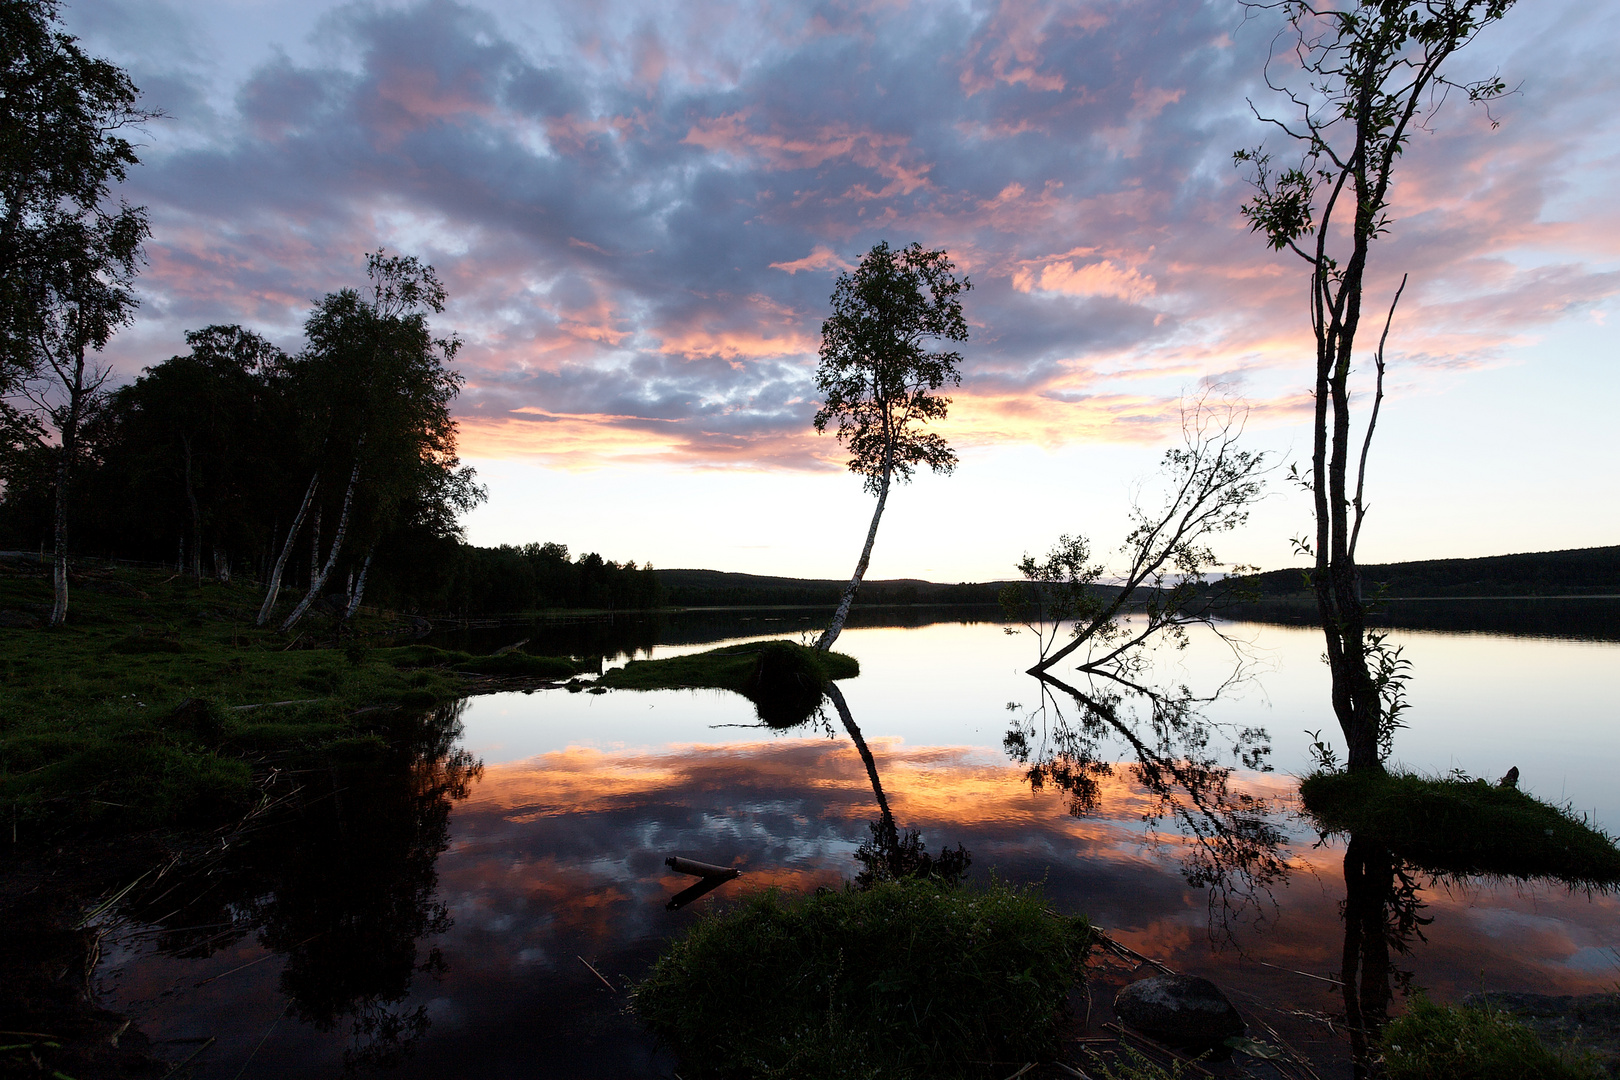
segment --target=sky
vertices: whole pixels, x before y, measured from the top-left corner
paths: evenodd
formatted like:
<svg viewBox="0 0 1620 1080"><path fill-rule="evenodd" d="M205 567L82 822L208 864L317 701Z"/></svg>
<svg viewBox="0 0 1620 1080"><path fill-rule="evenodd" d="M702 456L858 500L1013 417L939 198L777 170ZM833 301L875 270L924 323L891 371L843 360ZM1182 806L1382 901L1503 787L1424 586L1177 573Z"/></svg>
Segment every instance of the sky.
<svg viewBox="0 0 1620 1080"><path fill-rule="evenodd" d="M869 575L951 581L1000 579L1063 533L1084 534L1105 555L1124 538L1132 500L1152 503L1159 458L1179 437L1182 405L1209 389L1247 404L1246 444L1277 464L1269 497L1217 549L1225 561L1275 567L1297 563L1289 540L1310 530L1310 508L1281 467L1308 463L1311 356L1305 264L1269 251L1238 214L1248 190L1231 152L1264 143L1282 161L1291 151L1255 117L1281 108L1263 78L1280 23L1229 0L722 3L323 3L281 0L71 0L61 17L90 50L125 65L158 118L139 133L141 162L120 194L151 213L139 316L106 350L122 378L183 350L186 329L239 322L296 351L312 300L363 282L366 251L415 253L438 268L452 299L435 326L461 335L460 449L490 493L464 524L474 544L555 541L621 561L817 577L849 574L873 505L832 437L814 433L816 352L834 281L878 241L945 249L971 281L962 381L940 430L961 457L953 476L923 475L891 496ZM1483 555L1620 543L1620 490L1612 444L1620 380L1612 328L1620 289L1619 6L1547 0L1517 7L1454 59L1457 78L1501 75L1516 92L1487 111L1452 95L1396 166L1391 230L1374 245L1367 305L1381 313L1403 273L1411 277L1390 331L1388 391L1370 464L1363 561ZM1366 405L1372 364L1364 347L1357 374Z"/></svg>

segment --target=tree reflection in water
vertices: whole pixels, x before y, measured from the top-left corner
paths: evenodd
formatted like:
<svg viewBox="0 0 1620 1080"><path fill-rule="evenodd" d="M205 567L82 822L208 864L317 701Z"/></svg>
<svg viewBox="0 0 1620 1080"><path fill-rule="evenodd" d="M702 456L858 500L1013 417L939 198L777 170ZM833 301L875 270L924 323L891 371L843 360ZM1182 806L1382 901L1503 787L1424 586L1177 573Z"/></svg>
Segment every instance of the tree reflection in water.
<svg viewBox="0 0 1620 1080"><path fill-rule="evenodd" d="M1415 870L1397 859L1387 847L1352 835L1343 859L1346 898L1342 906L1344 934L1340 981L1357 1077L1373 1075L1374 1041L1389 1017L1389 1006L1398 988L1403 996L1410 992L1413 972L1393 967L1390 952L1408 955L1412 940L1423 940L1422 928L1433 920L1421 914L1423 906Z"/></svg>
<svg viewBox="0 0 1620 1080"><path fill-rule="evenodd" d="M828 682L826 692L865 766L879 810L879 817L868 825L871 835L858 849L855 858L864 867L855 878L856 886L865 889L879 881L913 877L929 877L948 883L959 882L971 863L971 855L960 844L953 850L941 846L937 857L927 851L918 830L901 831L897 825L882 787L875 760L837 684Z"/></svg>
<svg viewBox="0 0 1620 1080"><path fill-rule="evenodd" d="M446 846L451 803L465 798L483 765L455 744L461 733L461 702L427 714L393 718L377 740L363 740L283 775L295 783L207 856L170 869L137 902L131 916L163 927L162 949L180 956L205 957L253 935L261 946L286 958L279 986L288 999L288 1013L324 1032L349 1024L350 1044L343 1055L347 1069L382 1066L404 1059L430 1026L424 1006L403 1007L416 975L439 976L446 968L439 948L422 943L451 927L450 913L436 898L436 860Z"/></svg>
<svg viewBox="0 0 1620 1080"><path fill-rule="evenodd" d="M1133 756L1123 767L1151 800L1143 819L1153 829L1168 818L1188 841L1182 870L1190 887L1208 889L1211 909L1222 916L1211 924L1229 930L1229 918L1243 910L1263 911L1271 887L1287 876L1286 836L1273 822L1279 808L1274 801L1240 789L1233 781L1234 766L1222 763L1227 756L1216 742L1218 734L1230 738L1231 758L1249 770L1269 771L1270 738L1263 728L1219 728L1198 711L1213 698L1195 698L1184 686L1171 691L1154 690L1111 675L1099 689L1095 678L1085 691L1045 673L1039 673L1040 705L1012 723L1003 741L1009 757L1026 767L1026 779L1036 791L1051 785L1064 793L1073 816L1088 817L1100 810L1102 780L1115 775L1120 744ZM1065 699L1075 707L1066 712Z"/></svg>

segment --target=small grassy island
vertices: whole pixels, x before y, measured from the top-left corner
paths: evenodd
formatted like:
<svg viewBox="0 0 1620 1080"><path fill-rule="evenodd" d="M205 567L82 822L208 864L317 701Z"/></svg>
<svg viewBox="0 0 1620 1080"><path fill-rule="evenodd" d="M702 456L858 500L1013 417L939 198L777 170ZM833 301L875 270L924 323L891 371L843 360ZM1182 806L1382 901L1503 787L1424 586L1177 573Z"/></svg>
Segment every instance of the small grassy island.
<svg viewBox="0 0 1620 1080"><path fill-rule="evenodd" d="M754 703L762 720L773 726L791 726L806 720L820 705L827 682L858 676L860 663L850 656L830 651L823 652L785 640L724 647L699 653L655 660L638 660L604 674L596 684L611 689L646 690L691 688L728 690L743 695Z"/></svg>
<svg viewBox="0 0 1620 1080"><path fill-rule="evenodd" d="M1571 811L1549 804L1511 785L1462 776L1428 777L1412 773L1370 770L1317 771L1302 779L1299 792L1306 812L1323 832L1357 836L1387 846L1396 856L1431 873L1461 876L1474 875L1553 879L1573 887L1608 889L1620 885L1620 852L1613 839Z"/></svg>

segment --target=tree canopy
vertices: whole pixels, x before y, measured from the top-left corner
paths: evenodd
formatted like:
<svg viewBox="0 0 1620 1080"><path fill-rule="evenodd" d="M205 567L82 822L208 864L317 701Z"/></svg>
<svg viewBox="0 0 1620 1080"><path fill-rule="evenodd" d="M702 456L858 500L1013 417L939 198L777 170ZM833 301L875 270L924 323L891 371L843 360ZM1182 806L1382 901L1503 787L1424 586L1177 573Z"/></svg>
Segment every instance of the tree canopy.
<svg viewBox="0 0 1620 1080"><path fill-rule="evenodd" d="M942 436L921 429L929 421L945 418L950 400L935 393L947 384L959 385L961 354L954 351L929 352L925 345L930 339L958 342L969 338L958 295L972 288L968 279L955 277L953 264L944 250L926 251L917 242L898 251L879 241L852 272L840 275L832 296L832 315L824 321L816 386L824 401L813 420L818 433L836 420L836 437L850 451L849 468L864 477L867 489L875 493L894 475L905 482L919 463L939 472L950 472L958 460Z"/></svg>

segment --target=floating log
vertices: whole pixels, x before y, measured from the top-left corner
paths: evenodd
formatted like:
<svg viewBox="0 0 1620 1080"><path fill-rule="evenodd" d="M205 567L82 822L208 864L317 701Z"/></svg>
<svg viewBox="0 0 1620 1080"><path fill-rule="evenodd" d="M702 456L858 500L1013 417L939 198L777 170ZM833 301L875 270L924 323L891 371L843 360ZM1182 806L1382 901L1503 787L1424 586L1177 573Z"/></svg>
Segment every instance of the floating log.
<svg viewBox="0 0 1620 1080"><path fill-rule="evenodd" d="M677 872L705 878L718 878L723 881L734 879L740 875L740 870L734 867L725 867L676 856L672 856L665 859L665 865Z"/></svg>

